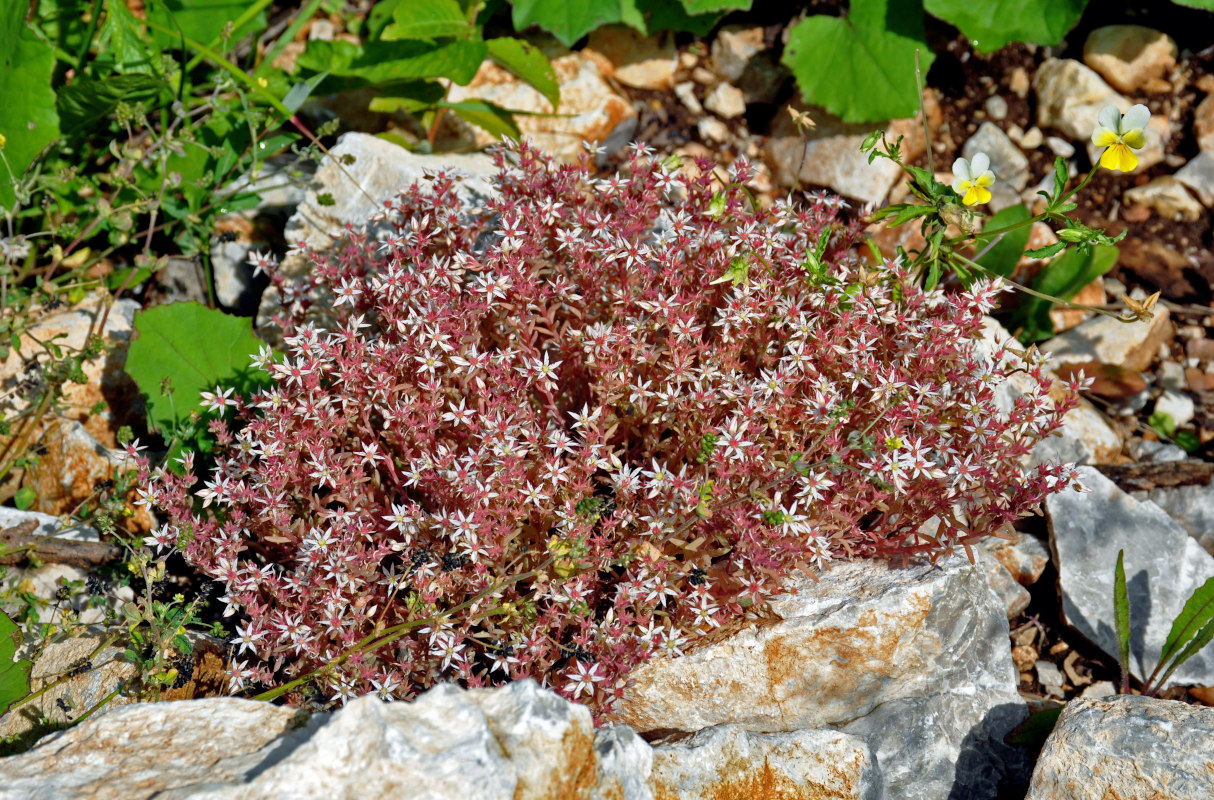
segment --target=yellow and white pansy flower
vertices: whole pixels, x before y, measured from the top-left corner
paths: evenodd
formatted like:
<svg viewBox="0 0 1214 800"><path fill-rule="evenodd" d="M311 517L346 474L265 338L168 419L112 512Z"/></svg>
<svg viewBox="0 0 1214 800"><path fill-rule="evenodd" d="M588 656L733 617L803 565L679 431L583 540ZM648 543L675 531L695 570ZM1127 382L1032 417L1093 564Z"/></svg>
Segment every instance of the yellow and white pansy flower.
<svg viewBox="0 0 1214 800"><path fill-rule="evenodd" d="M979 152L974 155L972 161L959 157L953 164L954 179L951 185L954 191L961 196L963 203L968 206L989 202L992 194L988 189L995 182L995 175L989 170L990 162L989 158L985 153Z"/></svg>
<svg viewBox="0 0 1214 800"><path fill-rule="evenodd" d="M1145 135L1144 130L1151 116L1149 109L1144 104L1133 105L1123 116L1115 105L1105 106L1099 114L1097 127L1092 135L1091 140L1095 146L1106 148L1098 161L1100 165L1108 169L1124 172L1132 171L1138 165L1138 158L1133 151L1141 149L1145 144Z"/></svg>

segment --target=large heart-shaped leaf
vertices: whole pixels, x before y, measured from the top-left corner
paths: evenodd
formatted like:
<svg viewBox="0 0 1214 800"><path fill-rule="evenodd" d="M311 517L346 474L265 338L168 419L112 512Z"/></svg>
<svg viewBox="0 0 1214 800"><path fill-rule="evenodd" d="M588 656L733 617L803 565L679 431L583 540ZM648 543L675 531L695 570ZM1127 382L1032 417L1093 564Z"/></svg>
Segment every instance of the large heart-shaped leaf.
<svg viewBox="0 0 1214 800"><path fill-rule="evenodd" d="M3 138L3 158L0 162L0 208L11 209L15 206L16 195L12 184L20 180L30 165L43 149L60 135L55 93L51 86L51 79L56 60L53 48L34 34L25 24L24 19L28 4L7 1L0 8L0 134Z"/></svg>
<svg viewBox="0 0 1214 800"><path fill-rule="evenodd" d="M128 350L126 369L147 399L149 424L167 435L187 423L192 412L202 412L201 391L213 391L217 386L234 387L242 396L269 382L268 374L250 367L250 360L264 343L254 335L249 318L231 316L190 301L155 307L136 314L134 325L137 335Z"/></svg>
<svg viewBox="0 0 1214 800"><path fill-rule="evenodd" d="M1057 45L1079 20L1088 0L977 0L925 0L926 11L960 28L979 52L991 52L1011 42L1026 42L1044 45Z"/></svg>
<svg viewBox="0 0 1214 800"><path fill-rule="evenodd" d="M633 2L617 0L514 0L512 18L514 29L520 31L533 24L551 33L566 46L571 46L589 32L603 25L624 21L630 16L639 17Z"/></svg>
<svg viewBox="0 0 1214 800"><path fill-rule="evenodd" d="M0 714L6 712L13 703L30 693L30 674L32 665L29 660L14 661L15 655L22 642L22 636L17 626L7 615L0 613Z"/></svg>
<svg viewBox="0 0 1214 800"><path fill-rule="evenodd" d="M793 27L781 61L792 70L805 101L822 106L847 122L866 122L913 115L919 105L914 68L916 50L920 50L920 66L925 74L934 57L924 40L921 0L853 0L847 17L810 16Z"/></svg>
<svg viewBox="0 0 1214 800"><path fill-rule="evenodd" d="M425 2L400 3L396 4L390 24L383 28L379 38L386 41L417 39L432 39L446 37L463 37L469 35L473 29L457 2L453 0L425 0Z"/></svg>
<svg viewBox="0 0 1214 800"><path fill-rule="evenodd" d="M554 110L559 106L560 88L553 68L547 57L536 47L522 40L507 37L488 39L487 44L489 57L502 67L530 85L538 91L551 103Z"/></svg>
<svg viewBox="0 0 1214 800"><path fill-rule="evenodd" d="M375 85L433 77L445 77L460 85L465 85L471 81L489 51L484 41L457 41L431 42L406 40L389 42L372 42L362 45L341 41L310 41L307 50L297 58L297 66L317 72L329 71L332 75L353 78ZM331 79L322 84L324 91L334 91Z"/></svg>

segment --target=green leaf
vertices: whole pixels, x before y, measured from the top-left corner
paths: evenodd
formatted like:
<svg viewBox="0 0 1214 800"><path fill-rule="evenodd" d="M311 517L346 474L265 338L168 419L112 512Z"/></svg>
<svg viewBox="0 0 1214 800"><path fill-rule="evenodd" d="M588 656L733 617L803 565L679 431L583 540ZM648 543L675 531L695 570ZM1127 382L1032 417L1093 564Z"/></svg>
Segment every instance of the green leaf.
<svg viewBox="0 0 1214 800"><path fill-rule="evenodd" d="M1041 248L1025 251L1024 256L1031 258L1040 259L1051 258L1063 250L1067 246L1065 242L1058 242Z"/></svg>
<svg viewBox="0 0 1214 800"><path fill-rule="evenodd" d="M1214 11L1214 0L1173 0L1174 3L1179 5L1211 11Z"/></svg>
<svg viewBox="0 0 1214 800"><path fill-rule="evenodd" d="M1194 591L1179 614L1175 619L1161 652L1160 666L1168 664L1175 658L1185 644L1196 639L1214 619L1214 578L1210 578ZM1171 663L1168 675L1180 662ZM1192 650L1186 657L1190 656L1197 651ZM1210 640L1207 638L1202 647Z"/></svg>
<svg viewBox="0 0 1214 800"><path fill-rule="evenodd" d="M536 25L552 34L568 48L592 30L603 25L624 21L624 3L619 0L513 0L512 20L514 29L520 32L531 25ZM635 12L635 5L627 9Z"/></svg>
<svg viewBox="0 0 1214 800"><path fill-rule="evenodd" d="M473 30L458 3L453 0L423 0L419 2L396 3L392 16L392 23L381 30L379 38L386 41L468 36Z"/></svg>
<svg viewBox="0 0 1214 800"><path fill-rule="evenodd" d="M1172 438L1174 443L1187 452L1192 453L1200 449L1202 445L1198 436L1191 431L1183 430L1175 433Z"/></svg>
<svg viewBox="0 0 1214 800"><path fill-rule="evenodd" d="M312 41L296 61L298 66L317 72L329 71L332 75L358 78L367 84L378 85L424 78L445 77L460 85L465 85L471 81L487 54L486 43L479 41L453 41L438 43L415 41L371 42L362 46L343 41ZM333 87L334 82L331 78L324 83L326 91L341 91Z"/></svg>
<svg viewBox="0 0 1214 800"><path fill-rule="evenodd" d="M198 42L208 45L219 38L227 25L236 22L249 7L249 0L144 0L148 20L159 24ZM233 33L228 46L234 44L247 35L259 33L267 27L267 16L262 10ZM165 49L180 47L180 40L177 36L156 32L152 36Z"/></svg>
<svg viewBox="0 0 1214 800"><path fill-rule="evenodd" d="M1160 678L1157 685L1163 687L1176 669L1207 646L1214 637L1214 620L1211 620L1192 638L1182 652L1178 655Z"/></svg>
<svg viewBox="0 0 1214 800"><path fill-rule="evenodd" d="M554 71L548 59L539 49L528 43L518 39L505 37L492 39L486 42L489 57L502 67L530 85L542 94L551 104L554 111L558 108L560 97L560 87Z"/></svg>
<svg viewBox="0 0 1214 800"><path fill-rule="evenodd" d="M849 123L913 116L919 105L914 68L915 51L919 49L921 67L925 75L935 57L924 40L921 0L854 0L847 17L810 16L793 27L781 61L792 70L805 101L822 106Z"/></svg>
<svg viewBox="0 0 1214 800"><path fill-rule="evenodd" d="M105 17L100 27L97 43L98 60L103 65L109 65L110 69L93 69L93 75L111 77L110 71L126 74L140 73L152 76L159 68L159 48L143 34L140 20L132 13L124 0L104 0Z"/></svg>
<svg viewBox="0 0 1214 800"><path fill-rule="evenodd" d="M1069 300L1082 288L1115 267L1119 253L1116 247L1109 245L1098 245L1094 247L1082 245L1051 261L1034 281L1032 287L1039 292L1064 300ZM1026 344L1050 337L1053 333L1053 324L1048 313L1053 303L1036 297L1027 297L1013 316L1012 328L1022 324L1024 328L1019 339Z"/></svg>
<svg viewBox="0 0 1214 800"><path fill-rule="evenodd" d="M1128 592L1124 564L1124 548L1119 551L1115 569L1114 596L1114 623L1118 646L1119 663L1121 667L1123 676L1129 674L1129 640L1130 636Z"/></svg>
<svg viewBox="0 0 1214 800"><path fill-rule="evenodd" d="M496 137L508 136L517 140L522 137L510 111L488 101L472 99L467 101L457 102L441 102L440 106L451 110L463 120L479 127Z"/></svg>
<svg viewBox="0 0 1214 800"><path fill-rule="evenodd" d="M446 94L446 89L437 81L416 81L393 86L390 94L381 94L371 99L369 109L374 112L389 113L399 110L414 114L436 106Z"/></svg>
<svg viewBox="0 0 1214 800"><path fill-rule="evenodd" d="M33 506L37 499L37 494L36 490L29 486L23 486L18 490L14 496L14 502L17 508L21 510L26 510Z"/></svg>
<svg viewBox="0 0 1214 800"><path fill-rule="evenodd" d="M97 125L112 113L119 102L155 101L162 96L171 97L172 87L161 78L149 74L132 73L119 75L111 75L98 79L78 79L58 91L57 103L61 129L68 136L86 131L95 132Z"/></svg>
<svg viewBox="0 0 1214 800"><path fill-rule="evenodd" d="M293 112L297 112L312 93L328 74L327 72L322 72L305 80L295 83L283 98L283 105Z"/></svg>
<svg viewBox="0 0 1214 800"><path fill-rule="evenodd" d="M977 0L925 0L924 6L928 12L959 28L980 52L992 52L1012 42L1025 42L1043 45L1057 45L1077 22L1087 4L1087 0Z"/></svg>
<svg viewBox="0 0 1214 800"><path fill-rule="evenodd" d="M60 137L55 91L50 86L56 60L54 50L27 27L23 18L29 6L22 2L6 2L0 9L0 135L6 137L0 160L0 209L14 209L17 196L11 184L20 180L33 162L47 145Z"/></svg>
<svg viewBox="0 0 1214 800"><path fill-rule="evenodd" d="M1030 235L1030 226L1024 226L1003 235L978 261L986 268L1004 277L1010 275L1019 262ZM1029 211L1023 203L999 211L993 215L986 224L987 229L994 230L1025 221L1030 217ZM978 237L978 251L986 248L995 237Z"/></svg>
<svg viewBox="0 0 1214 800"><path fill-rule="evenodd" d="M691 15L678 0L635 0L636 13L643 21L642 34L651 35L663 30L670 30L687 32L699 38L706 37L724 16L726 12L716 12Z"/></svg>
<svg viewBox="0 0 1214 800"><path fill-rule="evenodd" d="M1156 431L1165 437L1170 438L1174 433L1176 428L1176 424L1172 416L1166 412L1162 411L1155 411L1150 416L1147 423Z"/></svg>
<svg viewBox="0 0 1214 800"><path fill-rule="evenodd" d="M228 315L193 302L159 306L137 313L134 324L137 335L128 350L126 370L146 397L149 423L167 436L189 421L191 412L204 413L199 393L213 390L218 386L233 386L242 396L269 382L268 374L250 367L250 359L264 343L253 334L249 319Z"/></svg>
<svg viewBox="0 0 1214 800"><path fill-rule="evenodd" d="M749 10L754 0L679 0L687 13L692 15L725 10Z"/></svg>
<svg viewBox="0 0 1214 800"><path fill-rule="evenodd" d="M23 640L22 635L17 626L6 614L0 612L0 714L5 713L17 701L29 694L30 690L29 682L32 665L29 660L15 661L15 655Z"/></svg>

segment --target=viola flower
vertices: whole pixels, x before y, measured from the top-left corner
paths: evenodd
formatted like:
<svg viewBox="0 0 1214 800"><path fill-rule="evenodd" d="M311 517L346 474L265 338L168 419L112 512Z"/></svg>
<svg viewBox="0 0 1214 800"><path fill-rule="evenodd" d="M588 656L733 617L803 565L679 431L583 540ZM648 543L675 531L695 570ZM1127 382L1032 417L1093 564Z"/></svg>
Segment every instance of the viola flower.
<svg viewBox="0 0 1214 800"><path fill-rule="evenodd" d="M1131 107L1123 116L1114 104L1106 106L1099 113L1098 124L1091 138L1094 146L1106 148L1099 160L1099 165L1111 170L1126 172L1134 170L1139 160L1133 151L1143 148L1145 144L1144 129L1151 116L1149 109L1144 105L1138 104Z"/></svg>
<svg viewBox="0 0 1214 800"><path fill-rule="evenodd" d="M989 157L984 153L980 152L974 155L972 162L964 158L958 158L953 165L954 180L951 187L962 198L962 202L966 205L984 204L990 201L992 195L988 189L995 182L995 175L989 170L990 162Z"/></svg>

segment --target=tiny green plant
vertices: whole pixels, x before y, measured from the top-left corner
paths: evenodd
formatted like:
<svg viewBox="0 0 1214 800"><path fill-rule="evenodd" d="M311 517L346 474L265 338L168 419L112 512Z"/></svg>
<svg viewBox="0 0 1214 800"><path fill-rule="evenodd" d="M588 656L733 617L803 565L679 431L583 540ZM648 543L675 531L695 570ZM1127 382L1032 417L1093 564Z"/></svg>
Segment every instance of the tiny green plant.
<svg viewBox="0 0 1214 800"><path fill-rule="evenodd" d="M1163 646L1158 663L1142 683L1141 695L1154 696L1163 688L1176 669L1195 655L1214 640L1214 578L1210 578L1193 592L1174 621ZM1130 692L1130 608L1124 564L1124 550L1120 550L1115 569L1114 594L1114 621L1118 644L1118 657L1121 670L1120 692L1125 694Z"/></svg>

